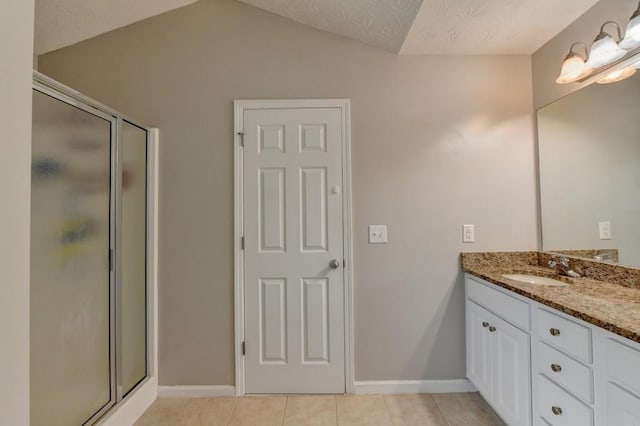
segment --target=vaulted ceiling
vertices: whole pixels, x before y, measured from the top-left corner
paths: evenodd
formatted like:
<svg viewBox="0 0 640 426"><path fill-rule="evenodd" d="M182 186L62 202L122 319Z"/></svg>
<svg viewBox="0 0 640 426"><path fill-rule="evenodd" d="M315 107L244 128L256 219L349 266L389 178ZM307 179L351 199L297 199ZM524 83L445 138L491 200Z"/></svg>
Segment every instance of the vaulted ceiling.
<svg viewBox="0 0 640 426"><path fill-rule="evenodd" d="M531 54L597 2L599 0L237 0L247 4L310 26L358 40L366 44L401 54ZM197 0L36 0L35 50L36 54L49 52L158 14L190 4Z"/></svg>

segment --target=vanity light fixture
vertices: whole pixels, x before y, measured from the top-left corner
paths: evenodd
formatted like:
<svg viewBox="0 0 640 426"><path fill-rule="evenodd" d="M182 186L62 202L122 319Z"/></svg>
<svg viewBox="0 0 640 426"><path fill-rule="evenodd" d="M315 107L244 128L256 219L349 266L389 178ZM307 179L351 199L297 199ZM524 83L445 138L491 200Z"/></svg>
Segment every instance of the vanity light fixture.
<svg viewBox="0 0 640 426"><path fill-rule="evenodd" d="M636 72L636 68L637 62L636 65L614 70L609 73L603 78L597 81L598 84L607 84L616 82L621 81L635 74Z"/></svg>
<svg viewBox="0 0 640 426"><path fill-rule="evenodd" d="M626 55L626 51L617 45L621 38L620 27L615 21L608 21L601 25L599 33L595 39L591 49L589 57L586 63L587 66L593 68L598 68L616 61ZM612 35L604 31L604 28L609 24L614 24L617 32L617 40L612 37Z"/></svg>
<svg viewBox="0 0 640 426"><path fill-rule="evenodd" d="M589 55L588 50L585 44L581 42L577 42L572 44L567 55L564 60L562 65L560 74L556 80L556 83L561 84L565 84L577 81L591 74L593 69L585 65L585 61ZM584 59L573 49L577 46L581 46L585 51L585 55Z"/></svg>
<svg viewBox="0 0 640 426"><path fill-rule="evenodd" d="M619 44L620 47L626 49L633 49L640 46L640 2L638 7L635 11L630 18L626 28L625 35L623 39Z"/></svg>

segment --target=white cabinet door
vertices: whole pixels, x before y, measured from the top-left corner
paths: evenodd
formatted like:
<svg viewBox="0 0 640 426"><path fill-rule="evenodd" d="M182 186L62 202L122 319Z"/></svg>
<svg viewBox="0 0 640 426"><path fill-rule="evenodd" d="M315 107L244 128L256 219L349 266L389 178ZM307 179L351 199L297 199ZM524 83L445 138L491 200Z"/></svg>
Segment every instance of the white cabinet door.
<svg viewBox="0 0 640 426"><path fill-rule="evenodd" d="M467 359L467 375L470 380L478 389L483 396L488 400L492 399L491 373L491 351L489 326L492 315L488 311L471 301L467 301L466 329L467 349L466 357Z"/></svg>
<svg viewBox="0 0 640 426"><path fill-rule="evenodd" d="M494 316L490 329L492 334L494 383L493 402L495 408L506 422L513 425L530 425L530 419L530 342L529 335L499 318Z"/></svg>
<svg viewBox="0 0 640 426"><path fill-rule="evenodd" d="M640 399L629 393L612 383L607 383L607 426L640 426Z"/></svg>
<svg viewBox="0 0 640 426"><path fill-rule="evenodd" d="M507 423L511 425L530 425L530 350L529 335L495 316L491 321L490 331L492 335L493 391L493 406Z"/></svg>

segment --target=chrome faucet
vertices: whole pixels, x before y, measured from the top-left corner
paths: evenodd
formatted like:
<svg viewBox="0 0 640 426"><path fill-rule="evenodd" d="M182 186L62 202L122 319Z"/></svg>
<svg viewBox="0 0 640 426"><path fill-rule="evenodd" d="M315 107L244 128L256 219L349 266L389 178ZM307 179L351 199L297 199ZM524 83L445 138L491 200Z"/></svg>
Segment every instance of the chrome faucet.
<svg viewBox="0 0 640 426"><path fill-rule="evenodd" d="M559 274L574 278L580 278L580 274L572 270L570 266L569 259L563 256L557 257L554 256L551 260L548 261L548 266L556 270Z"/></svg>

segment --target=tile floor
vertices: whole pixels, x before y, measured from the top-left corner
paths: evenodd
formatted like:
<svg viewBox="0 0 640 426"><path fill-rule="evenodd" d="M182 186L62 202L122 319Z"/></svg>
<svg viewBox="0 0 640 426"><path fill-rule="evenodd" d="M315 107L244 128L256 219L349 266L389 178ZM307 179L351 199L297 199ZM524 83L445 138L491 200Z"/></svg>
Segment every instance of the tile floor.
<svg viewBox="0 0 640 426"><path fill-rule="evenodd" d="M245 425L249 426L268 425L322 426L327 425L372 425L471 426L491 426L503 424L491 409L477 393L455 393L449 394L355 395L303 396L262 396L203 398L176 398L158 399L135 424L135 426L182 426Z"/></svg>

